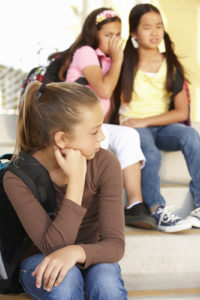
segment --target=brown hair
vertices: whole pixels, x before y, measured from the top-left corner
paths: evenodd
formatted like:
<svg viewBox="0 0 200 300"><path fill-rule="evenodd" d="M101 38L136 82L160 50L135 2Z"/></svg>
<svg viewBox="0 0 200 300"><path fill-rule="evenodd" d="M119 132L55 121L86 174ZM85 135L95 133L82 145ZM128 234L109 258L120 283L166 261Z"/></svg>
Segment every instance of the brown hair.
<svg viewBox="0 0 200 300"><path fill-rule="evenodd" d="M81 47L86 45L91 47L95 49L98 48L99 43L98 38L98 32L105 24L117 21L121 23L121 19L117 16L110 17L96 25L96 16L100 13L106 10L112 10L111 8L103 7L97 9L92 11L87 17L82 27L82 30L80 34L71 46L67 49L61 52L57 52L52 54L48 57L49 61L57 57L60 57L62 65L59 71L59 75L58 76L61 81L65 81L65 78L66 72L72 60L73 55L76 50Z"/></svg>
<svg viewBox="0 0 200 300"><path fill-rule="evenodd" d="M36 81L29 84L23 97L23 102L19 112L17 128L17 137L15 150L15 154L18 154L20 150L30 153L46 148L46 147L54 144L54 133L58 131L64 131L73 137L73 130L74 126L82 122L82 112L95 104L99 103L98 97L89 89L85 86L75 83L70 82L50 83L45 86L41 93L38 93L42 83Z"/></svg>

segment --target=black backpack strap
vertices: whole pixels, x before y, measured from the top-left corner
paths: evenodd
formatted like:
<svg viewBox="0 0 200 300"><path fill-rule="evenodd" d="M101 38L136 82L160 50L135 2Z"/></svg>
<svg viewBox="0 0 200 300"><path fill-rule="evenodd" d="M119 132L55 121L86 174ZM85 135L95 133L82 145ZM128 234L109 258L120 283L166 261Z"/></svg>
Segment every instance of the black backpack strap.
<svg viewBox="0 0 200 300"><path fill-rule="evenodd" d="M55 60L50 61L49 65L48 65L45 73L43 78L43 82L46 84L53 82L60 82L59 76L58 76L60 68L61 68L63 61L61 56L59 56L54 59Z"/></svg>
<svg viewBox="0 0 200 300"><path fill-rule="evenodd" d="M48 172L33 156L21 150L19 157L16 157L5 169L12 172L23 180L25 184L29 187L32 192L50 216L55 211L56 207L56 199L54 187Z"/></svg>
<svg viewBox="0 0 200 300"><path fill-rule="evenodd" d="M76 82L83 85L89 85L89 84L85 77L80 77L74 82Z"/></svg>
<svg viewBox="0 0 200 300"><path fill-rule="evenodd" d="M169 108L169 110L174 109L174 98L183 88L184 83L184 79L178 71L177 69L174 77L173 86L173 93L170 98L171 100Z"/></svg>
<svg viewBox="0 0 200 300"><path fill-rule="evenodd" d="M76 82L83 85L89 85L88 81L87 80L84 76L82 76L78 78L75 82ZM100 56L98 56L99 64L102 69L102 64Z"/></svg>

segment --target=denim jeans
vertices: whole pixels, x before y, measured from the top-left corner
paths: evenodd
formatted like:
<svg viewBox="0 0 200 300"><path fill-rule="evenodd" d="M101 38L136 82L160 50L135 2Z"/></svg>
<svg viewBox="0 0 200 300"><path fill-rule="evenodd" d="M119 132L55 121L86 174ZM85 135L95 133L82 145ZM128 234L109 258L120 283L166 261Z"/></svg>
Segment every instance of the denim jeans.
<svg viewBox="0 0 200 300"><path fill-rule="evenodd" d="M121 277L121 273L120 268L118 263L104 263L98 264L91 266L84 270L79 269L76 265L69 271L60 285L56 287L53 287L52 291L50 292L45 291L42 287L38 289L35 284L35 278L31 274L37 265L43 260L44 256L41 254L36 254L24 260L21 265L20 272L20 281L26 293L33 297L33 299L40 300L82 300L86 299L93 300L127 300L127 293L124 287L123 281Z"/></svg>
<svg viewBox="0 0 200 300"><path fill-rule="evenodd" d="M146 162L145 166L142 170L142 189L144 202L151 208L156 205L165 205L165 201L160 192L160 184L159 171L161 164L161 155L159 150L170 151L182 151L191 177L190 187L190 191L193 197L194 206L195 208L200 206L200 137L197 131L193 128L179 123L169 125L165 126L141 128L137 128L137 130L140 135L141 143L141 147L146 158Z"/></svg>

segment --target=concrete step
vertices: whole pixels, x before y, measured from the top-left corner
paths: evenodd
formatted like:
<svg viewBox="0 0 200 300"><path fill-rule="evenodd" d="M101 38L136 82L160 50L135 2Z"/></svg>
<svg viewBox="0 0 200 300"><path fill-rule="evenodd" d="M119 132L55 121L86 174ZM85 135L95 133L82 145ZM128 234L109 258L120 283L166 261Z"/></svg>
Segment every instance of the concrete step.
<svg viewBox="0 0 200 300"><path fill-rule="evenodd" d="M21 294L5 295L1 294L0 296L0 300L28 300L32 299L32 298L25 294Z"/></svg>
<svg viewBox="0 0 200 300"><path fill-rule="evenodd" d="M154 300L162 299L185 299L189 300L196 299L200 299L200 273L192 273L182 274L178 275L173 273L167 274L157 274L153 275L151 274L147 274L143 276L124 276L125 286L128 291L128 300L135 299L156 299Z"/></svg>
<svg viewBox="0 0 200 300"><path fill-rule="evenodd" d="M144 276L146 274L168 274L172 272L178 274L187 273L196 273L200 271L200 253L199 249L200 243L200 229L193 229L176 233L170 233L170 234L152 230L135 229L126 227L126 245L125 254L120 263L123 275L140 275Z"/></svg>
<svg viewBox="0 0 200 300"><path fill-rule="evenodd" d="M130 228L126 227L126 248L124 257L120 262L120 264L125 285L128 291L128 299L142 299L146 300L151 299L185 299L189 300L196 299L200 299L200 253L199 249L200 241L200 229L193 229L177 233L169 234L156 231Z"/></svg>

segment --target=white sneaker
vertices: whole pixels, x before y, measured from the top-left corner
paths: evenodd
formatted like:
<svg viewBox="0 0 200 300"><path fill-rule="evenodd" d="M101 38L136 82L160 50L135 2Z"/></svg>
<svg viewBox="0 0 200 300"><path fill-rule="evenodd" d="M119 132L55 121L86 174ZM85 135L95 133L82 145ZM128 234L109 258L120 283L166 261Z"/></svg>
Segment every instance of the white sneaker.
<svg viewBox="0 0 200 300"><path fill-rule="evenodd" d="M166 207L160 206L151 214L156 220L157 224L157 229L161 231L170 233L175 232L191 229L192 225L190 221L186 219L182 219L173 212L173 208L175 207L169 206L164 206Z"/></svg>
<svg viewBox="0 0 200 300"><path fill-rule="evenodd" d="M191 212L189 216L186 218L191 222L192 226L193 227L200 228L200 207L197 208Z"/></svg>

